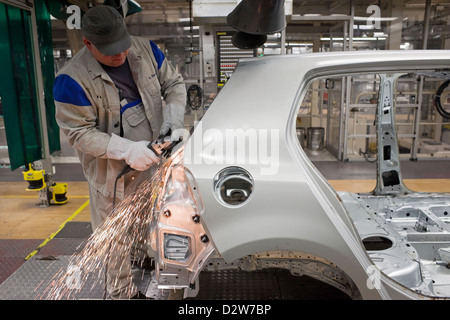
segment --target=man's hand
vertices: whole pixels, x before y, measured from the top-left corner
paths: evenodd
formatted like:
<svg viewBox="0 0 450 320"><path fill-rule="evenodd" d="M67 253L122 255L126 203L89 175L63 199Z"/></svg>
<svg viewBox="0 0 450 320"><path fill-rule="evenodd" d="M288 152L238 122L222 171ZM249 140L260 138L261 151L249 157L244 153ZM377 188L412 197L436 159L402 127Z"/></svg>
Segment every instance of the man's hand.
<svg viewBox="0 0 450 320"><path fill-rule="evenodd" d="M135 142L118 136L113 134L107 147L107 157L111 159L120 160L125 160L128 165L133 169L140 171L144 171L148 169L153 165L159 163L160 159L156 156L154 152L150 150L147 146L150 142L148 141L139 141Z"/></svg>
<svg viewBox="0 0 450 320"><path fill-rule="evenodd" d="M152 150L151 150L146 146L150 143L147 141L139 141L137 142L132 142L128 150L124 155L125 159L124 159L130 167L136 170L140 171L144 171L151 167L154 164L159 163L159 159Z"/></svg>
<svg viewBox="0 0 450 320"><path fill-rule="evenodd" d="M186 130L184 130L184 121L185 107L180 105L173 104L169 104L163 108L163 118L164 120L160 131L160 135L167 135L168 132L171 131L171 137L173 141L177 140L182 136L183 136Z"/></svg>

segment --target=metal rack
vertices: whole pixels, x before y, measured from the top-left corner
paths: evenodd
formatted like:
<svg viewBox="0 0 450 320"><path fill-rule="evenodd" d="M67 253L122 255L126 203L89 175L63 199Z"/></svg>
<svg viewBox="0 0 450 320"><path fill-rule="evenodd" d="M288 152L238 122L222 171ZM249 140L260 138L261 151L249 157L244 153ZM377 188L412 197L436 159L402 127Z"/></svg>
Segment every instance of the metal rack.
<svg viewBox="0 0 450 320"><path fill-rule="evenodd" d="M319 126L325 128L325 148L339 160L345 161L371 159L376 157L376 141L375 118L377 108L379 77L376 73L350 76L318 79L311 84L301 104L298 115L302 126ZM401 158L415 160L420 158L433 159L445 159L450 157L450 121L442 118L434 107L434 96L437 89L442 82L443 78L412 74L405 74L397 80L394 95L396 105L395 110L395 120ZM448 94L444 93L442 99L444 104L448 103Z"/></svg>

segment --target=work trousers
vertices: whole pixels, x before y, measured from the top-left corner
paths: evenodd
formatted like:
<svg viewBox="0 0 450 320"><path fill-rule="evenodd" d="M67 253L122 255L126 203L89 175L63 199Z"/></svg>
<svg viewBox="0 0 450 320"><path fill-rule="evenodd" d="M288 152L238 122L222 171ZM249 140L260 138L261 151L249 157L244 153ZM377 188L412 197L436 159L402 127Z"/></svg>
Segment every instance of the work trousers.
<svg viewBox="0 0 450 320"><path fill-rule="evenodd" d="M106 274L106 284L107 290L111 298L126 299L131 297L137 294L137 286L133 283L132 266L131 260L142 261L146 256L154 259L154 253L149 252L149 248L144 241L137 243L124 243L125 236L111 234L111 241L105 268ZM125 182L124 194L123 198L116 197L115 202L113 197L107 197L90 186L89 190L90 196L90 211L92 227L94 231L106 220L113 210L113 202L116 206L124 199L132 195L145 180L150 180L155 169L151 168L143 172L132 171L124 176ZM143 230L148 232L148 226L141 226ZM144 235L143 240L148 239L148 234Z"/></svg>

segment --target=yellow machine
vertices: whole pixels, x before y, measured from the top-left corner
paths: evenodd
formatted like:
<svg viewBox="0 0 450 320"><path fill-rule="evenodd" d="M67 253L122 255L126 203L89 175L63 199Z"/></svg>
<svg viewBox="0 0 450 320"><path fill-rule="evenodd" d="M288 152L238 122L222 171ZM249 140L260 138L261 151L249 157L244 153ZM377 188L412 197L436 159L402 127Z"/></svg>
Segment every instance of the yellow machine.
<svg viewBox="0 0 450 320"><path fill-rule="evenodd" d="M38 191L39 195L40 202L40 206L45 207L49 206L51 204L65 204L68 200L66 194L69 186L65 183L59 183L53 182L50 174L45 173L45 170L38 168L40 164L36 163L32 164L30 163L27 171L22 171L24 180L29 183L27 191Z"/></svg>
<svg viewBox="0 0 450 320"><path fill-rule="evenodd" d="M29 170L27 171L23 171L23 176L25 181L28 181L29 185L27 189L25 190L30 191L37 191L41 190L46 187L45 176L45 170L35 170L33 165L30 162L29 166Z"/></svg>

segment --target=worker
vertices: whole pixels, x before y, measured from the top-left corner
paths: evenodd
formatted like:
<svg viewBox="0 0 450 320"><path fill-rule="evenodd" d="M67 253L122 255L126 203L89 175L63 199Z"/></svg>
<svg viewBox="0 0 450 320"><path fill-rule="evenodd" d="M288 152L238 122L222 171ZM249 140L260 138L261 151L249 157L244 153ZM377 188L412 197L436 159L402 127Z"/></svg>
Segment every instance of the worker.
<svg viewBox="0 0 450 320"><path fill-rule="evenodd" d="M121 200L135 191L143 181L150 179L158 166L159 159L147 146L149 142L171 132L173 140L182 135L186 102L186 87L182 76L177 72L154 42L143 38L129 35L124 19L117 9L107 5L99 5L88 10L82 18L83 41L85 45L56 75L53 91L56 108L56 117L58 124L68 139L69 144L76 150L89 186L90 212L92 226L94 230L103 222L112 211L115 198ZM107 270L107 290L111 299L146 298L132 282L131 263L125 262L125 267L111 263ZM134 170L115 181L119 174L127 164Z"/></svg>

